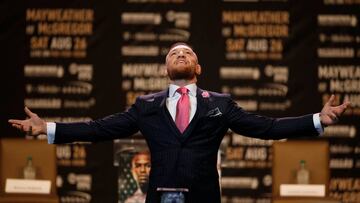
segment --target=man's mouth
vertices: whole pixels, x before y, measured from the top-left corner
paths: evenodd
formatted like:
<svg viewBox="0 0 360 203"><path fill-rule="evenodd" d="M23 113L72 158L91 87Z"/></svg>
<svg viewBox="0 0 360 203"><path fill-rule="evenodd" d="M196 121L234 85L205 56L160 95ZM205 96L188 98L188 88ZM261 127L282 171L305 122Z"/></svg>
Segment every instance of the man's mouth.
<svg viewBox="0 0 360 203"><path fill-rule="evenodd" d="M186 60L177 60L176 63L178 64L182 64L180 63L186 64Z"/></svg>

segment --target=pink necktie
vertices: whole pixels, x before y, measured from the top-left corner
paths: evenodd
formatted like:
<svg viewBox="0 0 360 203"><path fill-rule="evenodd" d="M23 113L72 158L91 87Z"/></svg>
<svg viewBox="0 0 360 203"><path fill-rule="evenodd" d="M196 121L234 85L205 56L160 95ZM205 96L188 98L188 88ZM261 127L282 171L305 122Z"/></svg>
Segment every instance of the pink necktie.
<svg viewBox="0 0 360 203"><path fill-rule="evenodd" d="M177 89L177 92L181 94L181 96L177 103L176 114L175 121L176 125L181 133L183 133L187 127L189 123L190 105L189 97L188 92L189 90L185 87L181 87Z"/></svg>

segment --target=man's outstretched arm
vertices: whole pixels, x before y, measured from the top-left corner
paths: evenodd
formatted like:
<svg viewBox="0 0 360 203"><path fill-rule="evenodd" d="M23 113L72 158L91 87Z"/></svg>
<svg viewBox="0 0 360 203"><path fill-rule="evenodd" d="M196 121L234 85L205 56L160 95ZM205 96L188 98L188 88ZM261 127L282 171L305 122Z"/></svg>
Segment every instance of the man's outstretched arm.
<svg viewBox="0 0 360 203"><path fill-rule="evenodd" d="M230 128L237 133L252 137L255 137L265 139L279 139L303 136L315 136L321 134L324 127L338 123L339 118L350 105L350 101L344 101L341 105L335 106L335 96L332 95L326 104L325 104L320 113L301 116L297 117L273 118L262 116L244 111L240 108L232 100L231 102L229 110L227 114ZM316 123L320 123L318 127Z"/></svg>
<svg viewBox="0 0 360 203"><path fill-rule="evenodd" d="M29 135L36 136L40 134L48 134L48 143L67 143L77 141L88 141L92 142L110 140L130 136L138 131L137 122L137 110L134 104L131 108L124 112L111 115L104 118L92 121L71 123L47 123L36 114L32 112L25 106L25 111L28 117L27 119L22 120L10 119L9 122L13 126L26 133Z"/></svg>

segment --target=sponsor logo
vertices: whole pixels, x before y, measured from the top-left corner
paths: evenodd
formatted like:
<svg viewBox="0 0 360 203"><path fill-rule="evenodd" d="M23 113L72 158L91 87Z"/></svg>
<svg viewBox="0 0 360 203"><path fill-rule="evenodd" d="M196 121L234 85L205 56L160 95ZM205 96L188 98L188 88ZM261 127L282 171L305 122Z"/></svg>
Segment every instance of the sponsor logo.
<svg viewBox="0 0 360 203"><path fill-rule="evenodd" d="M230 93L234 96L251 96L256 95L257 91L254 87L247 86L243 87L239 86L236 86L230 89L229 87L225 86L222 88L222 92L226 92Z"/></svg>
<svg viewBox="0 0 360 203"><path fill-rule="evenodd" d="M355 55L355 51L353 48L347 47L345 48L318 48L317 52L318 56L318 57L323 58L353 58Z"/></svg>
<svg viewBox="0 0 360 203"><path fill-rule="evenodd" d="M330 15L325 14L321 15L318 15L317 21L318 19L318 25L323 26L345 26L356 27L357 25L357 19L356 15Z"/></svg>
<svg viewBox="0 0 360 203"><path fill-rule="evenodd" d="M257 92L259 96L286 96L286 95L288 91L288 87L285 85L273 83L269 83L271 84L265 84L265 87L259 88Z"/></svg>
<svg viewBox="0 0 360 203"><path fill-rule="evenodd" d="M75 75L77 74L79 80L88 81L92 80L93 74L93 66L90 64L81 64L71 63L69 66L69 70L70 74Z"/></svg>
<svg viewBox="0 0 360 203"><path fill-rule="evenodd" d="M273 140L264 140L251 138L233 133L232 136L232 144L235 145L253 146L271 146L273 142Z"/></svg>
<svg viewBox="0 0 360 203"><path fill-rule="evenodd" d="M162 41L188 41L190 37L190 32L186 30L181 29L177 29L173 28L175 29L169 29L165 31L167 32L159 35L159 40Z"/></svg>
<svg viewBox="0 0 360 203"><path fill-rule="evenodd" d="M90 117L42 117L45 121L50 122L74 122L89 121L93 119Z"/></svg>
<svg viewBox="0 0 360 203"><path fill-rule="evenodd" d="M258 188L259 182L257 178L255 177L233 177L229 176L227 177L222 177L221 180L221 184L222 188L227 189L235 188L237 189L241 188L242 189L250 189L254 190Z"/></svg>
<svg viewBox="0 0 360 203"><path fill-rule="evenodd" d="M321 33L320 35L319 33L319 38L320 42L326 42L328 41L334 43L352 43L356 41L354 36L343 34L332 34L329 36L323 33Z"/></svg>
<svg viewBox="0 0 360 203"><path fill-rule="evenodd" d="M91 190L92 176L89 174L81 174L69 173L67 177L67 181L72 185L76 185L76 188L79 190L84 190L89 191Z"/></svg>
<svg viewBox="0 0 360 203"><path fill-rule="evenodd" d="M356 127L352 125L338 125L334 126L330 126L326 127L324 132L324 136L331 137L344 137L353 138L355 137L357 132Z"/></svg>
<svg viewBox="0 0 360 203"><path fill-rule="evenodd" d="M26 93L30 94L31 93L48 94L56 94L61 92L61 87L54 85L42 84L36 85L30 84L26 84L25 87Z"/></svg>
<svg viewBox="0 0 360 203"><path fill-rule="evenodd" d="M220 78L225 79L245 79L258 80L260 77L260 71L258 67L220 67Z"/></svg>
<svg viewBox="0 0 360 203"><path fill-rule="evenodd" d="M155 46L124 46L121 48L121 52L123 56L158 56L159 54L159 47Z"/></svg>
<svg viewBox="0 0 360 203"><path fill-rule="evenodd" d="M174 22L175 26L175 27L182 28L189 28L190 26L190 22L191 16L189 12L182 12L168 11L166 14L166 18L168 22Z"/></svg>
<svg viewBox="0 0 360 203"><path fill-rule="evenodd" d="M264 186L270 187L272 184L272 176L268 174L269 175L265 175L263 178L263 182Z"/></svg>
<svg viewBox="0 0 360 203"><path fill-rule="evenodd" d="M62 88L62 93L65 94L85 94L87 95L91 93L93 88L93 85L89 83L86 82L74 81L69 83L63 87Z"/></svg>
<svg viewBox="0 0 360 203"><path fill-rule="evenodd" d="M141 24L154 25L158 25L162 22L162 18L160 13L154 13L136 12L123 12L121 16L121 20L123 24Z"/></svg>
<svg viewBox="0 0 360 203"><path fill-rule="evenodd" d="M91 98L87 100L73 100L67 99L69 100L64 100L63 104L63 108L81 108L88 109L94 106L96 102L95 98Z"/></svg>
<svg viewBox="0 0 360 203"><path fill-rule="evenodd" d="M277 66L267 65L265 68L265 75L269 77L273 77L275 82L282 82L286 83L288 80L289 71L288 73L288 67L284 66Z"/></svg>
<svg viewBox="0 0 360 203"><path fill-rule="evenodd" d="M26 106L33 109L59 109L61 108L61 104L62 100L58 98L27 98L24 100L25 106Z"/></svg>
<svg viewBox="0 0 360 203"><path fill-rule="evenodd" d="M331 145L330 148L330 153L333 154L352 154L350 153L354 152L354 148L350 146L344 145Z"/></svg>
<svg viewBox="0 0 360 203"><path fill-rule="evenodd" d="M127 31L123 33L123 39L126 40L130 40L132 39L138 41L156 41L158 37L157 34L148 32L140 32L132 33Z"/></svg>
<svg viewBox="0 0 360 203"><path fill-rule="evenodd" d="M91 199L91 195L88 193L77 191L67 191L65 194L60 197L61 202L64 203L90 203Z"/></svg>
<svg viewBox="0 0 360 203"><path fill-rule="evenodd" d="M51 77L62 78L64 74L64 69L62 66L52 65L25 65L24 69L24 73L25 77Z"/></svg>
<svg viewBox="0 0 360 203"><path fill-rule="evenodd" d="M330 169L348 169L353 168L354 164L354 163L353 159L347 158L333 158L331 159L330 160Z"/></svg>

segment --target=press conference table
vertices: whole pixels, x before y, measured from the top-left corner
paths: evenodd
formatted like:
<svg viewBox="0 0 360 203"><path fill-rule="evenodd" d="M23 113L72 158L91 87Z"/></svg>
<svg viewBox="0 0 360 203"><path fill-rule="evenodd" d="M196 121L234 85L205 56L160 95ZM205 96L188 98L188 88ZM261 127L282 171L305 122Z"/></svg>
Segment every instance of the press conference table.
<svg viewBox="0 0 360 203"><path fill-rule="evenodd" d="M4 195L0 195L0 203L59 203L59 199L57 196L49 195L31 195L8 194Z"/></svg>
<svg viewBox="0 0 360 203"><path fill-rule="evenodd" d="M280 197L276 198L273 198L273 199L272 203L341 203L341 201L328 197L318 197L320 198L314 197Z"/></svg>

